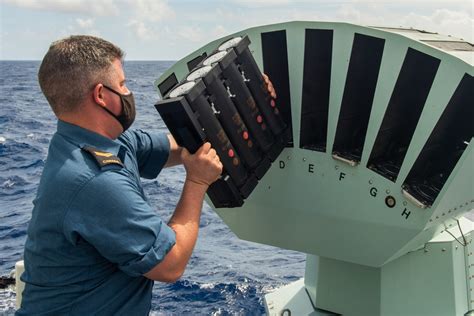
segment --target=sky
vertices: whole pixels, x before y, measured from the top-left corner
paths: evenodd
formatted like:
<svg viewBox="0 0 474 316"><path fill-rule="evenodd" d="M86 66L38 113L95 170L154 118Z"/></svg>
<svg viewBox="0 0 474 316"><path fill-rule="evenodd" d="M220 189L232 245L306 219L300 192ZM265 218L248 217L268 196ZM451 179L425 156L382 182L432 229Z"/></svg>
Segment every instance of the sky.
<svg viewBox="0 0 474 316"><path fill-rule="evenodd" d="M99 36L116 44L126 51L126 60L178 60L214 39L254 26L297 20L347 22L364 25L402 27L411 27L459 37L473 43L474 12L474 0L314 0L224 0L220 1L164 0L0 0L0 60L41 60L52 41L74 34L87 34Z"/></svg>

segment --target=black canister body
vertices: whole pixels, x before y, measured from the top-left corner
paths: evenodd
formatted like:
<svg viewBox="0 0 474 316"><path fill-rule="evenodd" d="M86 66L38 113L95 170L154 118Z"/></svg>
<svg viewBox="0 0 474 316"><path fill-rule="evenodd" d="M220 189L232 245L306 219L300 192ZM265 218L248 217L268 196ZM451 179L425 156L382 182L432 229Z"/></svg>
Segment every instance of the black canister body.
<svg viewBox="0 0 474 316"><path fill-rule="evenodd" d="M232 100L242 117L247 127L255 138L260 147L265 152L269 151L275 140L271 131L264 120L260 110L247 86L244 82L241 74L237 67L237 65L232 63L223 70L223 76L226 84L229 88L232 95Z"/></svg>
<svg viewBox="0 0 474 316"><path fill-rule="evenodd" d="M248 48L239 53L238 58L240 65L240 70L246 79L245 81L264 117L274 134L279 135L285 131L286 125L280 113L275 101L271 96L267 90L267 88L260 71Z"/></svg>
<svg viewBox="0 0 474 316"><path fill-rule="evenodd" d="M210 95L211 104L217 112L216 115L227 134L231 142L237 150L245 165L252 169L258 165L262 157L257 144L255 144L252 136L230 98L227 90L219 78L211 78L207 77L202 78Z"/></svg>
<svg viewBox="0 0 474 316"><path fill-rule="evenodd" d="M239 156L220 123L216 117L207 98L203 95L199 95L193 100L189 102L195 112L199 113L198 120L200 124L204 127L204 132L219 156L225 170L231 177L237 186L243 186L248 176L246 169L242 164Z"/></svg>

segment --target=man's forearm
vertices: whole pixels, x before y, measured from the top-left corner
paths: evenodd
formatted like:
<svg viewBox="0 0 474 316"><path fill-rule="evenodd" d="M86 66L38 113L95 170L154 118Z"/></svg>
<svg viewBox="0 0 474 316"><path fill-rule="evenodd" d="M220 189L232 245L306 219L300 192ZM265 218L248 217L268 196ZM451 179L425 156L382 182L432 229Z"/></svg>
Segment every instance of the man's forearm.
<svg viewBox="0 0 474 316"><path fill-rule="evenodd" d="M169 222L169 226L176 232L176 244L178 244L185 258L185 265L190 257L197 239L200 219L204 197L207 187L203 185L186 180L184 185L182 194L175 211Z"/></svg>
<svg viewBox="0 0 474 316"><path fill-rule="evenodd" d="M181 153L182 147L179 146L172 135L168 134L167 136L169 141L170 147L169 156L167 162L166 161L165 167L171 167L177 165L182 164Z"/></svg>
<svg viewBox="0 0 474 316"><path fill-rule="evenodd" d="M195 235L196 240L204 197L207 189L207 186L193 182L187 179L186 179L180 199L174 212L169 222L169 227L176 228L185 227L188 236ZM186 241L191 240L191 239L186 239ZM193 244L194 246L195 239Z"/></svg>
<svg viewBox="0 0 474 316"><path fill-rule="evenodd" d="M164 260L144 275L150 279L168 282L174 282L181 277L190 258L197 239L202 205L205 193L210 185L218 179L222 173L223 167L217 154L209 142L205 142L194 154L190 154L185 148L182 149L181 156L186 172L186 179L180 199L176 208L170 220L169 225L176 233L176 243L166 255Z"/></svg>
<svg viewBox="0 0 474 316"><path fill-rule="evenodd" d="M149 272L144 275L150 279L167 282L174 282L182 275L190 258L198 236L199 224L203 201L207 186L186 180L183 189L179 202L168 224L176 232L176 242L175 244L162 262Z"/></svg>

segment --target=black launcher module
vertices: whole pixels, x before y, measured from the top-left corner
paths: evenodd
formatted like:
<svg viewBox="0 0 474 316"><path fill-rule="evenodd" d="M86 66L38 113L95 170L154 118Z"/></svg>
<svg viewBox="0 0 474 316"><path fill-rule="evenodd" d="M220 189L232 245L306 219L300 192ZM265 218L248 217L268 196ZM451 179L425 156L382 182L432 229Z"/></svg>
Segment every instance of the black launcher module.
<svg viewBox="0 0 474 316"><path fill-rule="evenodd" d="M277 102L268 92L264 79L249 49L250 40L246 36L233 38L223 43L209 56L195 65L182 81L169 90L155 106L177 143L193 153L205 142L210 142L219 156L224 168L221 178L210 186L207 193L215 207L239 207L250 194L281 152L287 143L288 125L280 114Z"/></svg>

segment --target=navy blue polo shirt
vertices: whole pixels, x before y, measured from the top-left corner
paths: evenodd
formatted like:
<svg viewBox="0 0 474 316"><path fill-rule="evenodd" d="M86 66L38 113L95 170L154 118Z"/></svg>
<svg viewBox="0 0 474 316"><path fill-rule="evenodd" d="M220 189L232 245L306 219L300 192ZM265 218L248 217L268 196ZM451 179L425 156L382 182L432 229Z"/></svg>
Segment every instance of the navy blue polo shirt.
<svg viewBox="0 0 474 316"><path fill-rule="evenodd" d="M52 315L66 314L71 315L147 315L150 309L153 282L143 276L161 261L175 243L175 233L156 213L147 201L139 177L155 178L166 163L169 153L169 142L165 134L154 134L138 130L125 132L115 141L77 126L59 120L58 128L51 141L48 155L40 182L29 227L24 256L25 270L21 278L26 284L21 308L17 315L43 314Z"/></svg>

